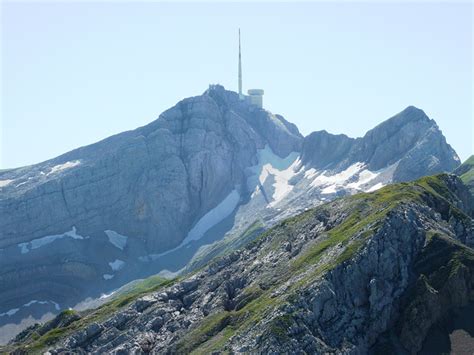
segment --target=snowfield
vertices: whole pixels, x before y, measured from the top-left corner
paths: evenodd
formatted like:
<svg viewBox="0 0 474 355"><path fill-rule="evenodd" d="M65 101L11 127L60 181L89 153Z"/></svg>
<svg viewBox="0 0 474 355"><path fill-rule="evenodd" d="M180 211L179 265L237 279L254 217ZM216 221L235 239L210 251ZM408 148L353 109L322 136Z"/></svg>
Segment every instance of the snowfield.
<svg viewBox="0 0 474 355"><path fill-rule="evenodd" d="M371 171L367 169L365 163L358 162L353 164L346 169L338 173L331 175L326 171L319 172L313 168L309 169L305 173L304 177L312 182L310 184L312 188L320 188L322 194L331 194L335 193L339 190L346 189L352 189L362 191L372 191L383 186L382 182L370 186L371 181L372 182L381 175L385 169L380 171Z"/></svg>
<svg viewBox="0 0 474 355"><path fill-rule="evenodd" d="M59 239L66 238L70 238L80 240L88 238L77 234L75 225L73 226L71 231L68 231L62 234L55 235L51 235L31 240L31 241L23 243L19 243L18 246L22 254L25 254L34 249L37 249L54 242Z"/></svg>
<svg viewBox="0 0 474 355"><path fill-rule="evenodd" d="M215 207L206 213L194 226L189 232L184 240L183 239L182 245L188 244L191 241L200 239L208 230L219 223L227 217L234 211L238 204L240 200L240 195L238 191L234 189L230 194Z"/></svg>
<svg viewBox="0 0 474 355"><path fill-rule="evenodd" d="M110 262L108 263L112 270L114 271L118 271L122 269L124 267L125 263L125 262L119 259L117 259L112 262Z"/></svg>
<svg viewBox="0 0 474 355"><path fill-rule="evenodd" d="M247 182L249 187L255 186L252 196L253 197L259 192L260 186L264 186L267 179L271 178L273 179L272 188L273 190L271 194L272 199L269 203L269 207L273 207L292 191L293 186L289 184L290 179L296 175L299 169L300 164L299 157L299 153L295 152L290 153L287 157L282 158L275 154L267 144L265 148L258 151L258 164L250 169L253 174L249 177Z"/></svg>
<svg viewBox="0 0 474 355"><path fill-rule="evenodd" d="M7 186L13 182L15 180L7 179L5 180L0 180L0 188Z"/></svg>
<svg viewBox="0 0 474 355"><path fill-rule="evenodd" d="M120 234L112 230L106 230L105 233L107 235L109 242L119 249L122 250L124 249L127 243L128 237Z"/></svg>
<svg viewBox="0 0 474 355"><path fill-rule="evenodd" d="M32 300L27 303L23 304L20 308L14 308L9 310L9 311L2 313L0 313L0 317L2 317L6 316L10 317L14 315L18 312L19 312L21 308L29 307L35 304L40 304L44 305L46 304L50 304L54 305L54 307L58 312L60 309L60 305L56 302L49 300L48 301Z"/></svg>
<svg viewBox="0 0 474 355"><path fill-rule="evenodd" d="M49 175L57 173L64 170L72 168L81 164L79 160L74 160L76 161L69 161L65 163L54 166L51 169L46 175L49 176Z"/></svg>
<svg viewBox="0 0 474 355"><path fill-rule="evenodd" d="M177 250L185 246L191 242L196 241L203 237L208 230L222 221L231 214L237 207L240 201L240 194L235 188L215 207L209 211L202 217L200 219L188 233L184 240L176 247L162 253L140 256L138 259L143 262L148 262L156 260L161 257Z"/></svg>

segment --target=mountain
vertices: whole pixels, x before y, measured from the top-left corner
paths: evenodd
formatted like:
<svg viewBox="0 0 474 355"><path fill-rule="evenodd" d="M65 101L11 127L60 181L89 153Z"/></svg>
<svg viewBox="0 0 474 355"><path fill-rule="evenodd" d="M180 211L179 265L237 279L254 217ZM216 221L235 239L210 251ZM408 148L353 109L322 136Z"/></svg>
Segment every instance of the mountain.
<svg viewBox="0 0 474 355"><path fill-rule="evenodd" d="M462 180L470 189L473 194L474 192L474 155L470 157L464 162L456 169L454 171L455 174L459 176Z"/></svg>
<svg viewBox="0 0 474 355"><path fill-rule="evenodd" d="M23 332L5 350L49 350L50 354L71 353L188 353L192 351L199 353L353 353L443 353L465 345L465 339L452 338L450 349L439 346L442 337L427 337L442 320L474 310L474 197L456 175L441 174L422 178L413 182L390 185L371 193L362 193L334 200L279 223L239 250L228 253L191 275L164 283L158 279L149 280L94 311L82 313L64 312L54 320L42 326L37 325Z"/></svg>
<svg viewBox="0 0 474 355"><path fill-rule="evenodd" d="M454 151L447 147L446 141L435 122L429 119L423 111L410 105L403 111L372 129L362 138L353 139L343 135L332 135L324 131L315 132L306 137L303 145L302 160L303 164L309 163L313 168L339 171L345 169L356 163L363 163L369 171L379 171L388 167L392 169L393 181L405 181L414 179L423 175L439 172L440 170L451 171L459 164L459 159Z"/></svg>
<svg viewBox="0 0 474 355"><path fill-rule="evenodd" d="M239 100L237 94L215 84L199 96L182 100L150 124L132 131L122 133L39 164L0 172L0 327L0 334L11 334L38 320L44 320L69 307L79 308L90 298L97 299L133 280L162 271L162 275L169 276L202 265L224 250L234 249L280 221L333 198L362 191L373 191L392 182L406 181L425 175L452 170L459 165L459 160L435 123L419 109L409 107L357 139L318 131L304 138L295 126L282 117Z"/></svg>

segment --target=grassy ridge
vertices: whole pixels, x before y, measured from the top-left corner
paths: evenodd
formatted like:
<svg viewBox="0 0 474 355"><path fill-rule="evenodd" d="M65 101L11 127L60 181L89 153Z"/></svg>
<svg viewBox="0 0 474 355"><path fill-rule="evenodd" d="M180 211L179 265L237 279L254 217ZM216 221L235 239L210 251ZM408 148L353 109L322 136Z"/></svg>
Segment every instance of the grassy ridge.
<svg viewBox="0 0 474 355"><path fill-rule="evenodd" d="M363 193L338 200L315 208L281 222L276 226L262 233L244 247L249 250L255 248L259 251L256 257L261 257L280 248L284 242L291 240L303 232L311 230L319 221L314 219L316 215L333 209L341 215L341 219L313 241L307 243L303 251L283 267L277 266L272 277L266 281L268 288L252 283L243 290L243 297L233 310L220 312L206 317L182 337L175 346L175 351L179 353L209 353L215 350L222 349L231 337L259 322L267 313L290 299L293 293L325 272L350 259L378 229L387 215L395 208L403 204L417 203L434 207L448 220L451 215L461 218L468 218L450 201L457 200L446 184L447 175L442 174L437 176L425 177L413 182L390 185L371 193ZM139 297L169 285L174 282L154 276L137 284L133 288L95 310L82 314L80 319L63 328L54 329L43 335L34 332L28 340L28 350L38 351L92 322L101 321ZM271 297L274 288L301 274L305 276L299 282L292 284L283 297ZM243 237L254 236L262 230L260 222L255 222L243 233ZM322 264L323 257L335 247L343 250L332 259ZM282 335L282 329L288 320L280 319L270 329L275 329L275 335Z"/></svg>
<svg viewBox="0 0 474 355"><path fill-rule="evenodd" d="M64 310L54 319L41 327L37 327L22 339L22 345L19 349L32 353L41 353L48 347L76 331L80 329L84 329L88 324L101 321L117 311L123 308L140 297L151 292L154 292L162 288L173 284L176 280L171 280L156 276L152 276L142 281L137 283L132 287L109 302L106 303L96 309L79 312L71 310ZM77 315L77 319L65 326L61 326L52 329L43 334L41 330L49 326L50 322L54 322L58 318L72 315ZM12 350L8 346L3 349L0 348L0 352L8 352Z"/></svg>
<svg viewBox="0 0 474 355"><path fill-rule="evenodd" d="M310 268L319 264L327 251L336 246L343 246L345 250L334 259L324 265L318 266L310 276L303 279L289 288L286 298L273 298L269 296L273 290L260 291L255 299L237 311L226 311L206 317L200 325L184 336L178 344L178 352L208 353L217 350L221 350L229 338L259 321L266 312L283 303L301 286L349 259L364 245L365 241L375 233L388 213L402 204L418 203L441 206L444 213L467 218L458 208L450 203L454 196L445 183L446 174L422 178L414 182L391 185L372 193L363 193L345 198L348 204L345 208L350 212L339 225L332 228L290 263L290 268L281 271L278 285L282 284L297 274L306 272ZM327 207L321 206L284 221L275 227L265 232L247 246L247 248L261 245L265 241L269 250L274 250L292 235L297 232L301 226L309 223L316 212ZM279 319L269 328L274 330L277 337L285 336L282 327L287 323L287 319Z"/></svg>
<svg viewBox="0 0 474 355"><path fill-rule="evenodd" d="M474 155L469 158L459 167L453 172L458 175L465 184L469 187L470 191L474 194Z"/></svg>

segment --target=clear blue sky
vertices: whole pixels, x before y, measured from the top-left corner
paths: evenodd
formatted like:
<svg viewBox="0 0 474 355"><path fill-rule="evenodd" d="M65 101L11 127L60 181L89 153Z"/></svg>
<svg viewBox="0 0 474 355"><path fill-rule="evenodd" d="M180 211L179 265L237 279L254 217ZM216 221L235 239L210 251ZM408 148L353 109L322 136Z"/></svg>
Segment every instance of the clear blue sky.
<svg viewBox="0 0 474 355"><path fill-rule="evenodd" d="M438 123L449 142L463 159L473 153L473 100L472 3L390 3L392 4L311 2L301 3L155 3L113 2L53 3L2 2L1 142L0 167L7 168L39 162L122 131L145 125L184 97L202 94L210 83L220 83L232 91L237 89L237 28L242 28L244 88L265 88L264 106L297 124L303 135L320 129L359 137L369 129L410 105L421 108Z"/></svg>

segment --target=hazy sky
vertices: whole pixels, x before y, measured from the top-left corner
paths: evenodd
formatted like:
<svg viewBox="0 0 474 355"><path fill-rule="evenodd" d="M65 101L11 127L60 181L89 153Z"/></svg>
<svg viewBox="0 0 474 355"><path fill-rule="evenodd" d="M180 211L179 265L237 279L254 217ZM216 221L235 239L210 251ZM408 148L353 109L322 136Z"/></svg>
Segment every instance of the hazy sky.
<svg viewBox="0 0 474 355"><path fill-rule="evenodd" d="M245 90L255 87L265 89L264 107L297 124L303 135L321 129L356 137L410 105L421 108L438 123L450 143L463 160L473 152L473 35L471 3L418 3L402 2L389 4L316 2L294 3L214 3L52 2L48 3L2 2L1 53L2 67L0 167L7 168L40 162L80 146L92 143L113 134L146 124L183 98L201 94L212 83L221 83L228 89L237 90L237 29L242 30L243 80Z"/></svg>

